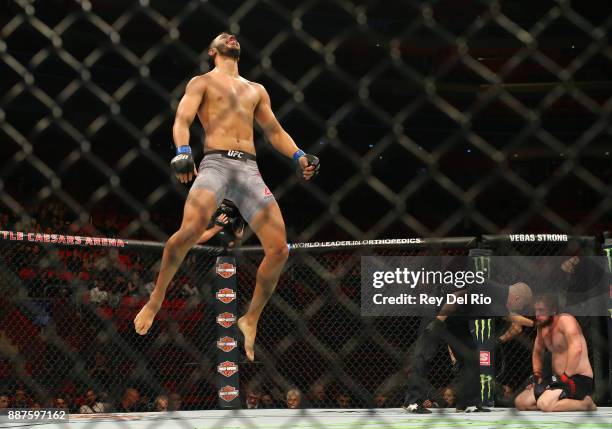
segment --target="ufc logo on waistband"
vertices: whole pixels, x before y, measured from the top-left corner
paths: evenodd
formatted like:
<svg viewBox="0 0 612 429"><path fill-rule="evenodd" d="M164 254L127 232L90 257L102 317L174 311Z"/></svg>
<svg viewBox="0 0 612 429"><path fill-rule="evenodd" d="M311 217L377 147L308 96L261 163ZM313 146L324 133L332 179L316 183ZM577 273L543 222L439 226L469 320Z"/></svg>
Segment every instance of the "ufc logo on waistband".
<svg viewBox="0 0 612 429"><path fill-rule="evenodd" d="M234 150L228 150L227 152L227 156L230 157L240 159L242 158L243 152L238 151Z"/></svg>

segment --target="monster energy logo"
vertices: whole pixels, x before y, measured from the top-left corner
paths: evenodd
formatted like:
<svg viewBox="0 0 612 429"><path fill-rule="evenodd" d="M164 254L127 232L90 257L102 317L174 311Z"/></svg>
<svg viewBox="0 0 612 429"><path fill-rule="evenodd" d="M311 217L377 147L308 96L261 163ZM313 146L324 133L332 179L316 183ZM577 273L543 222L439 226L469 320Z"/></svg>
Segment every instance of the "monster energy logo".
<svg viewBox="0 0 612 429"><path fill-rule="evenodd" d="M487 393L486 397L487 399L491 397L491 387L493 379L494 378L490 375L480 374L481 394L481 401L484 402L485 398L485 388L487 389Z"/></svg>
<svg viewBox="0 0 612 429"><path fill-rule="evenodd" d="M491 329L492 319L488 319L477 319L473 322L475 322L475 331L476 339L484 343L486 340L490 339L491 335ZM485 327L487 332L486 339L485 336Z"/></svg>
<svg viewBox="0 0 612 429"><path fill-rule="evenodd" d="M486 277L490 279L490 257L488 256L480 256L476 257L473 257L474 264L476 272L481 272L485 273Z"/></svg>

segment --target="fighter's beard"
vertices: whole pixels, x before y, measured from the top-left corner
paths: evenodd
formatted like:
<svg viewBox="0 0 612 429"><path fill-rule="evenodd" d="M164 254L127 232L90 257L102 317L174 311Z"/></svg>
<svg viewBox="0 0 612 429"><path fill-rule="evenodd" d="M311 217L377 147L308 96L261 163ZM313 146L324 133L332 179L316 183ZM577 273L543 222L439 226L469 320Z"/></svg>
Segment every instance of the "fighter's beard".
<svg viewBox="0 0 612 429"><path fill-rule="evenodd" d="M218 48L218 51L219 55L229 57L238 60L240 57L240 52L241 54L240 48L239 48L223 46Z"/></svg>
<svg viewBox="0 0 612 429"><path fill-rule="evenodd" d="M535 324L538 329L546 327L552 324L554 317L555 316L551 316L547 318L547 320L540 322L536 320L536 322Z"/></svg>

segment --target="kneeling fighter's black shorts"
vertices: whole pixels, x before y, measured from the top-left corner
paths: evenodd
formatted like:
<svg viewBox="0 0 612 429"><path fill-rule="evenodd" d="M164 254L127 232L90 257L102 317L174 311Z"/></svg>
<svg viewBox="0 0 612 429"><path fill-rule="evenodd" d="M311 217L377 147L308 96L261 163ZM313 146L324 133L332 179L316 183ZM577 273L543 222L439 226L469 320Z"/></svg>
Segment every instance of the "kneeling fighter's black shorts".
<svg viewBox="0 0 612 429"><path fill-rule="evenodd" d="M581 400L588 396L592 396L594 389L594 385L593 380L591 377L580 375L574 375L572 378L575 384L576 388L575 395L570 399ZM547 390L551 390L551 388L547 384L550 383L550 379L549 379L543 383L535 385L533 390L534 392L535 399L538 400L542 393ZM559 389L555 387L552 390Z"/></svg>
<svg viewBox="0 0 612 429"><path fill-rule="evenodd" d="M584 399L587 396L592 396L594 389L594 385L593 378L581 375L575 375L572 377L576 387L576 391L573 399L580 400Z"/></svg>

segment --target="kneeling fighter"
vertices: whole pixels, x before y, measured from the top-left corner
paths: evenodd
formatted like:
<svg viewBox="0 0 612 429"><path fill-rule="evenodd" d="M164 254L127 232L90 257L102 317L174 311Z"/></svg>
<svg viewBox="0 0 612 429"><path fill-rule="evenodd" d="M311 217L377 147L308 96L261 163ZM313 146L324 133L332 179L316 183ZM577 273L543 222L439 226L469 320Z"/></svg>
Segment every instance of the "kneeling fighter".
<svg viewBox="0 0 612 429"><path fill-rule="evenodd" d="M515 398L515 405L517 409L522 411L539 410L548 412L559 411L592 411L597 409L591 395L594 389L593 380L593 371L589 361L586 342L579 325L575 317L567 313L557 314L558 308L555 295L543 295L537 297L535 301L535 309L537 333L532 355L533 374L530 378L528 386ZM544 379L542 374L543 358L546 349L552 353L552 368L555 374L549 379Z"/></svg>

